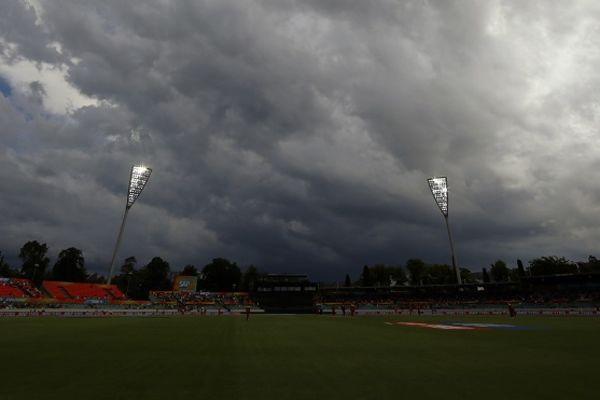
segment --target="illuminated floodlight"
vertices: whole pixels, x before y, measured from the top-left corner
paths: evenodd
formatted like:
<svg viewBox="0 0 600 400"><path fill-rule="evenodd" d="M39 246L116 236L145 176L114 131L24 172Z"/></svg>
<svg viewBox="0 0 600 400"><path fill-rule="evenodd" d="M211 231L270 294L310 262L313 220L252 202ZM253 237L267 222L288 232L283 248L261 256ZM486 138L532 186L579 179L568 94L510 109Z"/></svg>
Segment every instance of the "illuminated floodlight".
<svg viewBox="0 0 600 400"><path fill-rule="evenodd" d="M428 184L435 201L442 214L443 214L447 229L451 250L452 264L456 274L458 284L461 285L461 279L460 272L457 266L456 258L452 238L448 220L448 190L447 177L434 177L427 179Z"/></svg>
<svg viewBox="0 0 600 400"><path fill-rule="evenodd" d="M435 201L443 215L446 217L448 216L448 196L447 177L434 177L427 180Z"/></svg>
<svg viewBox="0 0 600 400"><path fill-rule="evenodd" d="M114 265L120 244L125 225L126 220L129 210L140 196L150 177L153 170L143 165L135 165L131 168L129 181L127 198L125 210L115 247L113 252L107 283L110 284L114 270Z"/></svg>
<svg viewBox="0 0 600 400"><path fill-rule="evenodd" d="M128 192L126 208L129 209L135 202L140 195L149 179L152 169L149 168L142 165L134 166L133 165L130 175L129 185Z"/></svg>

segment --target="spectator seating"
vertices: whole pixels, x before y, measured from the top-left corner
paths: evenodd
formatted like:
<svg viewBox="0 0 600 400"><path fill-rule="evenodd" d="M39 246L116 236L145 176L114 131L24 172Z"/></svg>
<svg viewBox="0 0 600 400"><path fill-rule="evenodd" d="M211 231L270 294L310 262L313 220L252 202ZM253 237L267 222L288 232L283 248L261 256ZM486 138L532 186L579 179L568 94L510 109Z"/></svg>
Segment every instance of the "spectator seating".
<svg viewBox="0 0 600 400"><path fill-rule="evenodd" d="M150 291L150 300L155 304L163 304L196 305L224 307L228 309L233 308L243 307L254 304L249 298L248 293L242 292L198 292L176 291Z"/></svg>
<svg viewBox="0 0 600 400"><path fill-rule="evenodd" d="M22 298L27 297L25 293L21 290L5 283L4 282L0 282L0 298Z"/></svg>
<svg viewBox="0 0 600 400"><path fill-rule="evenodd" d="M44 296L40 290L33 286L32 282L28 279L16 278L12 278L11 281L13 285L19 288L29 296L35 298L40 298Z"/></svg>
<svg viewBox="0 0 600 400"><path fill-rule="evenodd" d="M43 281L43 288L54 298L60 301L71 303L82 303L88 300L101 300L109 302L126 300L126 296L115 285L80 283L63 282L53 281Z"/></svg>
<svg viewBox="0 0 600 400"><path fill-rule="evenodd" d="M37 298L42 297L42 293L36 288L32 285L31 281L27 279L17 278L0 278L0 298Z"/></svg>

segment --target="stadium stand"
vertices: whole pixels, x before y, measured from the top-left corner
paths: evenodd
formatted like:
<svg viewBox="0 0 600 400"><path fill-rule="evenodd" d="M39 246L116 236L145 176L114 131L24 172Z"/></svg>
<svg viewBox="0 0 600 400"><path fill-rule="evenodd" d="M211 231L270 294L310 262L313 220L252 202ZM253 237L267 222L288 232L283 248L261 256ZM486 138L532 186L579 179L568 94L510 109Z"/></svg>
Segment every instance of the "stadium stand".
<svg viewBox="0 0 600 400"><path fill-rule="evenodd" d="M380 287L322 287L308 280L306 275L270 274L259 279L251 292L212 292L187 290L165 291L150 291L150 300L129 300L116 285L46 281L42 283L43 292L35 288L29 279L0 277L0 308L77 308L83 305L87 308L104 309L108 308L123 309L151 308L159 310L175 310L179 312L240 313L250 307L252 311L276 313L326 313L347 315L348 310L362 314L430 312L481 312L487 310L506 310L508 303L518 310L528 310L534 312L589 310L595 314L600 314L600 273L578 273L547 276L521 277L518 281L486 283Z"/></svg>
<svg viewBox="0 0 600 400"><path fill-rule="evenodd" d="M248 293L244 292L200 292L178 291L150 291L150 301L155 304L172 305L181 305L192 306L196 305L222 307L226 309L239 308L249 305L255 304L249 297Z"/></svg>
<svg viewBox="0 0 600 400"><path fill-rule="evenodd" d="M4 283L0 283L0 297L5 298L15 298L26 297L25 293L19 289Z"/></svg>
<svg viewBox="0 0 600 400"><path fill-rule="evenodd" d="M83 303L87 301L97 301L110 302L126 300L126 296L120 291L116 285L98 284L78 283L51 281L43 281L43 287L51 297L62 302L69 303Z"/></svg>
<svg viewBox="0 0 600 400"><path fill-rule="evenodd" d="M316 299L317 309L321 312L334 312L342 307L354 306L359 310L422 310L455 309L474 310L504 308L509 303L520 309L544 308L548 309L561 308L589 308L600 309L600 274L569 274L569 275L534 277L525 277L519 282L482 283L458 285L426 285L420 286L327 288L320 290Z"/></svg>
<svg viewBox="0 0 600 400"><path fill-rule="evenodd" d="M0 298L38 298L42 297L42 293L36 288L32 284L28 279L16 278L0 278Z"/></svg>

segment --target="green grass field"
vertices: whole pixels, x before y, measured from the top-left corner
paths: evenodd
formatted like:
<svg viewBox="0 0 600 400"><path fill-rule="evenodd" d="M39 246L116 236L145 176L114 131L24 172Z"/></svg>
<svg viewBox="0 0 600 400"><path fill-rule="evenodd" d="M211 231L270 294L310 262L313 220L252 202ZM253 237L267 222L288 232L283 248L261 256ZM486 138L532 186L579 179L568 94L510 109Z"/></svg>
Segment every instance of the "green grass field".
<svg viewBox="0 0 600 400"><path fill-rule="evenodd" d="M0 318L0 399L231 399L435 399L600 399L600 318L590 317L553 318L541 317L511 319L496 317L454 318L459 321L509 323L537 328L532 330L443 331L404 326L386 325L384 321L410 321L407 317L254 316L248 321L241 317L103 318ZM420 322L443 322L451 318L412 318Z"/></svg>

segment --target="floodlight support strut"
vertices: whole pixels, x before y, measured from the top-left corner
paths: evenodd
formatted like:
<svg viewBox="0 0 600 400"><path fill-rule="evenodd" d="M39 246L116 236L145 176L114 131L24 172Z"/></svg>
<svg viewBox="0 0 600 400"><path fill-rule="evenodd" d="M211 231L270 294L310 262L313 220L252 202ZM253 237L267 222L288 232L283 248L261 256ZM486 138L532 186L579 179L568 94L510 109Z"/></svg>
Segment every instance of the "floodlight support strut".
<svg viewBox="0 0 600 400"><path fill-rule="evenodd" d="M125 225L128 212L130 208L126 207L121 225L113 253L108 277L107 282L107 284L111 284L111 280L114 272L114 266L116 257L120 246L121 240Z"/></svg>
<svg viewBox="0 0 600 400"><path fill-rule="evenodd" d="M451 232L447 215L444 215L444 218L447 229L449 240L451 252L451 256L452 264L454 270L456 274L457 282L460 286L462 283L461 278L460 271L457 266L456 258L454 248Z"/></svg>

